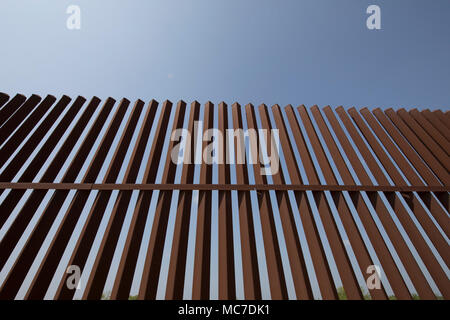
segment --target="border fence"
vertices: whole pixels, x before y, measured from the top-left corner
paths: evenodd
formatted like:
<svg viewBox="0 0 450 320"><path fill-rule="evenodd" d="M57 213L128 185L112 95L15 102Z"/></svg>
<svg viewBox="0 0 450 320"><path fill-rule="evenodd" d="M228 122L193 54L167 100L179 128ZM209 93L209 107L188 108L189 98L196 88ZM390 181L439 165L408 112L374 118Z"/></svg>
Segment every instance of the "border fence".
<svg viewBox="0 0 450 320"><path fill-rule="evenodd" d="M84 98L24 96L19 94L12 97L2 93L0 97L0 299L128 299L132 296L141 299L450 299L449 262L450 111L428 110L331 108L253 105L171 102L151 102L92 98L89 102ZM229 129L255 130L263 160L267 160L270 150L277 150L279 170L267 174L267 161L197 162L215 139L204 134L209 128L224 132ZM195 133L182 149L183 162L175 164L170 155L179 142L171 135L177 128ZM238 137L215 145L214 152L237 156ZM277 139L259 135L261 129L277 131ZM245 159L250 160L251 152L248 143L244 143ZM68 285L75 278L75 286Z"/></svg>

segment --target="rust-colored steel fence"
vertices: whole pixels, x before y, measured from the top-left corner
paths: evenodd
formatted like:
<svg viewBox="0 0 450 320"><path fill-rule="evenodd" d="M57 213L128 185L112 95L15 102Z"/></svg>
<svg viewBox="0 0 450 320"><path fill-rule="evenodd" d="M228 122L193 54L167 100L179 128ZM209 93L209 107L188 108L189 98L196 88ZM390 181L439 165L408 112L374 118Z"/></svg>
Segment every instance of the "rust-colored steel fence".
<svg viewBox="0 0 450 320"><path fill-rule="evenodd" d="M165 103L106 99L62 98L0 94L0 299L125 299L137 295L138 299L375 299L450 298L449 202L450 168L450 111L336 108L261 106L232 104ZM195 158L204 153L215 139L203 139L212 128L224 133L228 129L255 130L260 146L266 146L266 154L277 144L279 168L268 175L266 163L250 160L249 144L244 144L245 162L197 162ZM192 133L192 143L186 144L183 161L176 164L171 156L179 141L171 137L176 128ZM237 140L224 140L218 153L228 155L231 149L238 158ZM260 129L277 130L276 140L261 134Z"/></svg>

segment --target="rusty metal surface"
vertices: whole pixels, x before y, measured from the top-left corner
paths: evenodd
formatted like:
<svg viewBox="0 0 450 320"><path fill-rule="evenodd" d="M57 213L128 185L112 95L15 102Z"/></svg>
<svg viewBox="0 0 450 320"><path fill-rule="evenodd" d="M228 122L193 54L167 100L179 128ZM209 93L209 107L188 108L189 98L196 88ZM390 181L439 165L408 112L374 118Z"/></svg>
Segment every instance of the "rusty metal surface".
<svg viewBox="0 0 450 320"><path fill-rule="evenodd" d="M199 103L150 102L92 98L87 104L85 98L24 96L0 93L0 299L128 299L131 295L141 299L343 299L377 299L450 298L449 202L450 182L450 128L449 113L438 110L382 110L281 106ZM255 130L259 146L273 147L275 142L259 130L279 130L279 171L265 176L263 162L249 162L252 150L243 150L245 163L195 163L196 150L205 151L213 140L200 138L215 128L225 135L227 129ZM175 129L186 129L192 136L183 163L175 164L170 153L178 143L169 138ZM367 287L368 269L372 264L382 268L380 288ZM71 278L68 266L76 266L82 272L78 290L67 285ZM239 139L224 140L221 151L225 154L231 147L238 162Z"/></svg>

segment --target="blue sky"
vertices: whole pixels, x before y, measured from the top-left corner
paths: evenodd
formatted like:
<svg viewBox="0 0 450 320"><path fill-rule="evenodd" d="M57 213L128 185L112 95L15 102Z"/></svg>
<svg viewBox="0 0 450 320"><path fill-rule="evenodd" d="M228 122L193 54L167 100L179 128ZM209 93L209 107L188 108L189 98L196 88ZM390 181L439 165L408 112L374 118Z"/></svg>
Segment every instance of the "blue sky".
<svg viewBox="0 0 450 320"><path fill-rule="evenodd" d="M343 0L223 1L159 1L121 1L53 0L31 1L3 0L0 4L0 36L2 40L0 90L10 94L17 92L62 95L62 94L136 99L143 99L200 101L254 103L332 106L409 107L449 108L450 60L450 2L446 0L406 0L388 1ZM381 7L382 30L368 30L366 26L366 9L372 3ZM71 3L81 7L81 30L68 30L66 9Z"/></svg>

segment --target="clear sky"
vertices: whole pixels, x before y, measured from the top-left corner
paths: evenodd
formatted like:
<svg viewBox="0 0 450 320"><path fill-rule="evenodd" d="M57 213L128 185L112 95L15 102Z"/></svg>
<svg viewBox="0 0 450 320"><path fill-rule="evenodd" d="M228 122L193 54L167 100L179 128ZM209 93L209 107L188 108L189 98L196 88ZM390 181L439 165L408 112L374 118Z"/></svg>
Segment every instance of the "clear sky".
<svg viewBox="0 0 450 320"><path fill-rule="evenodd" d="M0 91L12 94L19 92L29 94L77 95L137 99L200 101L254 103L332 106L409 107L450 108L450 0L400 0L392 1L370 0L287 0L279 1L253 0L241 1L173 0L136 1L64 0L1 0L0 5ZM368 30L366 26L367 8L371 3L381 7L381 30ZM71 3L81 7L81 30L68 30L66 9Z"/></svg>

